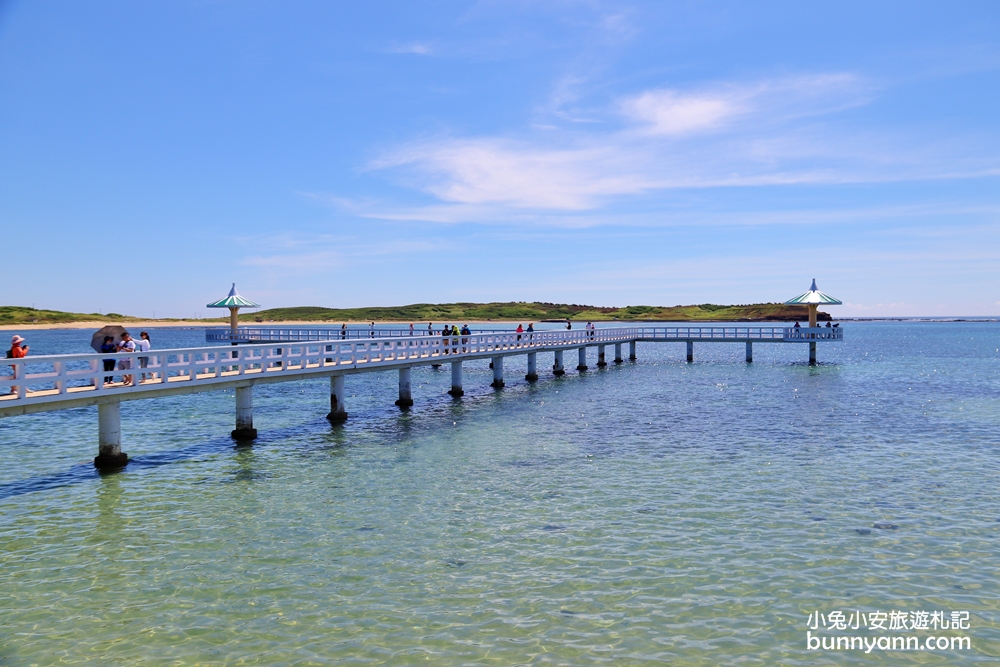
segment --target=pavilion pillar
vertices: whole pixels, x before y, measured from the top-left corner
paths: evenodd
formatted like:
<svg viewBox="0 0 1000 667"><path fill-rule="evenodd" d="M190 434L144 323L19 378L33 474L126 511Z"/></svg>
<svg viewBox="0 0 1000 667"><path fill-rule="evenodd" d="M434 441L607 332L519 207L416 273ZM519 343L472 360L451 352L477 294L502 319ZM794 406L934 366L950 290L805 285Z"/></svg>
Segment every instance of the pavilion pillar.
<svg viewBox="0 0 1000 667"><path fill-rule="evenodd" d="M330 412L326 417L331 423L336 424L346 421L348 417L346 410L345 397L345 383L344 374L330 376Z"/></svg>
<svg viewBox="0 0 1000 667"><path fill-rule="evenodd" d="M752 346L754 345L749 340L746 344L746 354L745 358L747 363L752 363L753 357Z"/></svg>
<svg viewBox="0 0 1000 667"><path fill-rule="evenodd" d="M816 346L816 342L809 342L809 363L813 365L817 364Z"/></svg>
<svg viewBox="0 0 1000 667"><path fill-rule="evenodd" d="M454 397L459 397L464 395L463 384L463 361L453 361L451 364L451 388L448 393Z"/></svg>
<svg viewBox="0 0 1000 667"><path fill-rule="evenodd" d="M817 327L817 318L818 304L808 304L809 316L809 327Z"/></svg>
<svg viewBox="0 0 1000 667"><path fill-rule="evenodd" d="M411 374L411 367L399 368L399 380L398 385L399 393L399 397L395 404L402 408L407 408L413 405L412 395Z"/></svg>
<svg viewBox="0 0 1000 667"><path fill-rule="evenodd" d="M563 363L563 350L554 350L554 355L553 374L556 376L561 376L565 374Z"/></svg>
<svg viewBox="0 0 1000 667"><path fill-rule="evenodd" d="M597 366L600 368L606 367L607 365L605 354L606 345L598 345L598 357Z"/></svg>
<svg viewBox="0 0 1000 667"><path fill-rule="evenodd" d="M588 370L586 352L586 346L578 348L578 363L577 370L582 372Z"/></svg>
<svg viewBox="0 0 1000 667"><path fill-rule="evenodd" d="M121 451L120 401L116 399L110 402L98 404L99 440L99 450L98 455L94 460L94 466L100 470L112 470L124 467L128 461L128 456Z"/></svg>
<svg viewBox="0 0 1000 667"><path fill-rule="evenodd" d="M493 381L490 385L497 389L505 387L503 376L503 362L504 358L501 356L497 356L492 359L493 377Z"/></svg>
<svg viewBox="0 0 1000 667"><path fill-rule="evenodd" d="M614 347L615 353L614 363L619 364L623 363L622 352L622 343L615 343Z"/></svg>
<svg viewBox="0 0 1000 667"><path fill-rule="evenodd" d="M527 354L527 363L528 367L525 379L530 382L538 381L537 368L537 352L531 352Z"/></svg>
<svg viewBox="0 0 1000 667"><path fill-rule="evenodd" d="M688 341L686 344L686 358L687 362L693 362L694 358L693 341Z"/></svg>
<svg viewBox="0 0 1000 667"><path fill-rule="evenodd" d="M257 438L257 431L253 426L253 404L252 395L253 389L252 384L244 387L237 387L235 390L236 406L236 427L231 433L232 438L238 440L251 440Z"/></svg>

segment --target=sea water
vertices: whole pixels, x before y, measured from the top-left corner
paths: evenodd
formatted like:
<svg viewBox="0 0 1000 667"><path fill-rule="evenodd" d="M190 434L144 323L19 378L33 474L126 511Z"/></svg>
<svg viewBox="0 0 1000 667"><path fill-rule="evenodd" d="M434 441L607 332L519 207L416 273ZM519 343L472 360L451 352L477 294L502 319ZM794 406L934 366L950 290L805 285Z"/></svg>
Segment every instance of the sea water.
<svg viewBox="0 0 1000 667"><path fill-rule="evenodd" d="M99 475L90 464L98 445L96 407L0 419L0 665L598 665L708 665L999 664L1000 503L1000 325L993 323L848 323L843 343L819 344L819 365L809 367L804 344L756 344L753 364L744 363L743 344L695 344L695 363L686 363L683 343L638 344L638 361L596 369L596 350L589 350L589 371L552 378L550 354L538 355L539 383L527 384L523 356L505 359L506 389L493 391L487 360L466 363L463 398L451 399L449 367L413 369L413 409L396 409L396 373L374 373L347 377L347 424L327 424L329 382L317 380L256 386L254 423L261 434L252 446L233 446L234 396L230 391L122 403L123 449L132 459L124 473ZM968 612L968 630L833 630L830 613L900 612ZM814 636L968 636L972 649L935 651L833 650L809 648L806 632ZM31 331L32 353L87 351L89 331ZM201 330L151 329L156 348L204 344Z"/></svg>

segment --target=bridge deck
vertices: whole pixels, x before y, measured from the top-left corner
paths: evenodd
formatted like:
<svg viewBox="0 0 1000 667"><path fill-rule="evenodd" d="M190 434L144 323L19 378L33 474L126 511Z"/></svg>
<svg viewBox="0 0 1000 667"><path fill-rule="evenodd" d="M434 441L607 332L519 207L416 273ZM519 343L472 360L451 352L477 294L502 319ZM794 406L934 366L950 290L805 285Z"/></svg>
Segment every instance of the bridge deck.
<svg viewBox="0 0 1000 667"><path fill-rule="evenodd" d="M98 404L283 381L513 355L636 342L750 342L798 343L843 340L843 330L836 328L746 327L624 327L591 330L481 333L462 336L398 335L386 338L338 339L311 342L289 341L263 344L155 350L146 353L53 355L4 360L16 373L0 378L0 417ZM144 373L149 377L132 386L120 383L104 384L106 376L134 375L137 379ZM127 367L103 371L103 360L127 363Z"/></svg>

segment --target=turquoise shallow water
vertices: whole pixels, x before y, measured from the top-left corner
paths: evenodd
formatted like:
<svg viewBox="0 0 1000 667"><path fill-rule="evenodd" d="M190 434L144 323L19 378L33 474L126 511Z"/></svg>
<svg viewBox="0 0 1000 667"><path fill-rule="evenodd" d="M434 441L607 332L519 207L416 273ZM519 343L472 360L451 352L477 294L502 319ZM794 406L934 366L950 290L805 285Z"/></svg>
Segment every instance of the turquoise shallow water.
<svg viewBox="0 0 1000 667"><path fill-rule="evenodd" d="M743 345L695 345L696 363L683 362L683 344L640 344L638 363L593 370L527 385L523 357L505 361L508 388L495 393L485 361L466 365L466 397L450 399L448 368L413 370L415 408L403 414L395 406L395 373L348 377L348 424L327 425L327 382L271 384L255 390L256 445L237 449L230 440L234 395L224 392L123 404L123 447L134 459L125 473L99 477L89 464L96 451L96 408L0 420L0 665L94 664L191 665L467 665L699 665L1000 664L1000 505L997 498L1000 440L1000 325L993 323L848 323L845 343L820 346L820 366L805 366L802 345L756 345L753 365L742 363ZM811 611L856 610L970 611L970 630L970 651L911 652L807 651L806 622ZM32 332L33 352L81 350L78 332ZM200 331L159 331L158 346L200 344ZM552 364L550 355L539 355L539 370Z"/></svg>

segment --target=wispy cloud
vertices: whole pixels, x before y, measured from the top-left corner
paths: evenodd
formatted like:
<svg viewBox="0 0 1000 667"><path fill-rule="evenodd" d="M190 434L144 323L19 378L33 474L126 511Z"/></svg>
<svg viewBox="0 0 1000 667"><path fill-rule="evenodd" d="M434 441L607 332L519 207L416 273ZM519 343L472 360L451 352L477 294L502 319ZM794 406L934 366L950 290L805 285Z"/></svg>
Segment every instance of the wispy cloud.
<svg viewBox="0 0 1000 667"><path fill-rule="evenodd" d="M446 239L403 239L373 240L367 237L297 234L277 234L238 239L245 245L257 248L268 248L268 251L248 255L238 262L242 265L275 270L285 273L317 273L328 272L381 259L388 259L454 249L454 243Z"/></svg>
<svg viewBox="0 0 1000 667"><path fill-rule="evenodd" d="M406 43L393 43L385 48L385 52L395 54L430 55L434 50L430 43L422 42L408 42Z"/></svg>
<svg viewBox="0 0 1000 667"><path fill-rule="evenodd" d="M366 216L441 221L508 219L528 211L571 214L597 210L611 201L663 190L808 184L870 183L920 179L964 178L997 174L997 164L968 156L981 155L953 142L934 145L907 143L906 134L847 128L832 115L870 102L875 87L850 73L830 73L703 87L695 90L651 89L617 99L605 114L618 122L564 129L552 127L529 138L490 136L468 137L440 136L411 142L387 151L367 165L367 170L391 173L405 185L429 195L438 201L427 206L371 208ZM562 80L553 94L554 107L575 98L576 79Z"/></svg>

